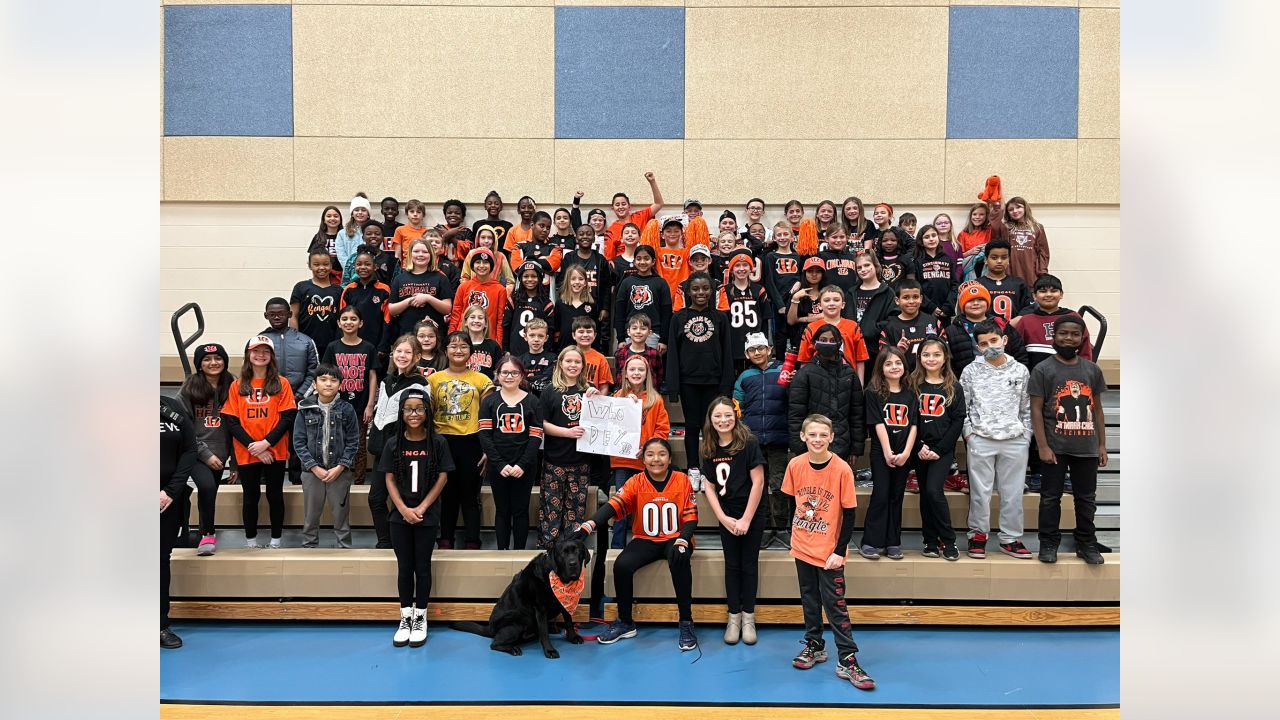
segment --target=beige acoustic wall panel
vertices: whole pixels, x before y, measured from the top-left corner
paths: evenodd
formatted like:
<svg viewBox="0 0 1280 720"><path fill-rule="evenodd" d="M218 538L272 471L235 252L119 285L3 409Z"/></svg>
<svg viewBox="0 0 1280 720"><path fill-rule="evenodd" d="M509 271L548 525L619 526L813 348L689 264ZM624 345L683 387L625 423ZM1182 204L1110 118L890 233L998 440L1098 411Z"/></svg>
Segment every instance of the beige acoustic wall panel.
<svg viewBox="0 0 1280 720"><path fill-rule="evenodd" d="M948 10L944 7L690 8L686 12L686 77L685 94L686 138L944 138L946 130L948 39Z"/></svg>
<svg viewBox="0 0 1280 720"><path fill-rule="evenodd" d="M1107 204L1120 204L1120 140L1100 139L1080 139L1079 143L1078 162L1079 166L1078 177L1077 202L1082 203Z"/></svg>
<svg viewBox="0 0 1280 720"><path fill-rule="evenodd" d="M909 6L923 7L928 6L946 6L948 0L779 0L686 0L685 5L690 8L701 7L742 7L746 8L765 7L775 8L796 7L830 7L836 5L843 7Z"/></svg>
<svg viewBox="0 0 1280 720"><path fill-rule="evenodd" d="M554 55L553 8L354 5L335 6L297 5L293 10L295 136L482 138L551 138L554 130Z"/></svg>
<svg viewBox="0 0 1280 720"><path fill-rule="evenodd" d="M554 198L533 197L543 205L568 206L577 190L584 191L583 205L608 205L614 193L624 191L635 205L649 205L653 199L644 172L652 171L665 200L665 211L678 212L686 196L684 178L684 143L679 140L596 140L592 139L570 140L555 140L555 187ZM615 218L610 211L607 216L611 221Z"/></svg>
<svg viewBox="0 0 1280 720"><path fill-rule="evenodd" d="M549 6L554 4L553 0L293 0L294 6L305 5L371 5L394 6Z"/></svg>
<svg viewBox="0 0 1280 720"><path fill-rule="evenodd" d="M898 204L942 202L943 188L944 140L685 140L685 184L689 192L708 204L724 204L739 209L749 197L760 196L771 204L781 204L794 197L809 205L827 198L838 203L851 194L871 203L887 198Z"/></svg>
<svg viewBox="0 0 1280 720"><path fill-rule="evenodd" d="M293 201L293 138L257 137L211 137L189 136L163 138L162 149L163 198L168 201Z"/></svg>
<svg viewBox="0 0 1280 720"><path fill-rule="evenodd" d="M1082 9L1079 14L1079 115L1078 138L1118 138L1120 129L1120 10L1094 9Z"/></svg>
<svg viewBox="0 0 1280 720"><path fill-rule="evenodd" d="M946 140L946 202L966 204L973 203L990 175L1000 175L1004 197L1023 196L1030 203L1076 203L1077 185L1077 141L1073 139L1059 140Z"/></svg>
<svg viewBox="0 0 1280 720"><path fill-rule="evenodd" d="M451 198L483 199L489 190L497 189L512 206L519 195L527 194L537 199L551 198L553 187L553 140L542 139L317 138L296 138L297 196L299 201L328 202L340 197L344 213L352 195L361 189L372 197L395 196L403 202L414 197L428 203L440 203ZM482 217L482 208L476 207L468 216Z"/></svg>

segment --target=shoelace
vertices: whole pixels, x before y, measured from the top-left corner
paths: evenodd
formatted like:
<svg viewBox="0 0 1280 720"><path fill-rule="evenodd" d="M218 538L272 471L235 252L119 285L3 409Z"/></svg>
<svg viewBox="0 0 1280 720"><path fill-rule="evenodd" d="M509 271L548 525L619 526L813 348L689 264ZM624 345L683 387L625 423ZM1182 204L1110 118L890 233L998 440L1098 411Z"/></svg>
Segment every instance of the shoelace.
<svg viewBox="0 0 1280 720"><path fill-rule="evenodd" d="M425 615L418 615L413 618L412 623L412 630L414 631L423 630L425 623Z"/></svg>

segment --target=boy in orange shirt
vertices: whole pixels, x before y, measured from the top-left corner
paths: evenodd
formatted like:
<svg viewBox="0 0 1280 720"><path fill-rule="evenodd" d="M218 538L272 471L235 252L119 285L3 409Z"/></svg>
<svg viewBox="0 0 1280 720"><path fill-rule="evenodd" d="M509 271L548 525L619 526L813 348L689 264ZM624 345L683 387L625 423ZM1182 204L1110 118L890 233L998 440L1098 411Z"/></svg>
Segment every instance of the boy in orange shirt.
<svg viewBox="0 0 1280 720"><path fill-rule="evenodd" d="M615 193L612 199L612 208L618 218L607 227L604 255L610 262L622 251L621 232L626 223L632 223L642 230L650 219L662 208L664 201L653 172L646 172L644 176L651 189L653 201L650 206L635 211L627 195L621 192Z"/></svg>
<svg viewBox="0 0 1280 720"><path fill-rule="evenodd" d="M662 246L653 248L655 252L655 261L654 272L665 280L673 298L677 295L680 285L690 276L689 255L690 249L683 245L684 227L679 219L672 218L663 222L660 234ZM641 244L645 244L642 239Z"/></svg>
<svg viewBox="0 0 1280 720"><path fill-rule="evenodd" d="M571 330L575 344L584 356L585 366L583 372L588 383L595 387L601 394L608 394L613 378L607 360L604 355L592 347L596 337L596 324L592 318L585 316L579 316L573 319Z"/></svg>
<svg viewBox="0 0 1280 720"><path fill-rule="evenodd" d="M406 205L406 217L410 220L408 224L397 227L393 238L393 244L402 268L408 270L413 267L410 258L409 247L412 242L423 236L427 229L423 223L425 215L425 205L417 199L411 199Z"/></svg>
<svg viewBox="0 0 1280 720"><path fill-rule="evenodd" d="M815 350L812 338L816 331L824 324L835 325L843 338L844 356L847 363L856 370L858 378L863 376L865 361L870 359L858 322L840 317L845 305L844 292L838 286L828 285L820 291L818 301L821 318L809 324L803 333L798 358L799 362L806 363L813 359Z"/></svg>
<svg viewBox="0 0 1280 720"><path fill-rule="evenodd" d="M848 543L852 536L857 501L853 472L848 464L828 450L833 434L833 424L827 417L815 414L807 417L802 424L802 433L808 452L792 459L788 465L781 490L795 498L796 512L792 519L791 555L795 560L805 626L805 647L793 661L793 667L806 670L828 659L823 638L822 615L824 609L834 636L838 653L837 676L864 690L874 689L876 683L860 666L856 658L857 646L853 638L847 610L844 568Z"/></svg>

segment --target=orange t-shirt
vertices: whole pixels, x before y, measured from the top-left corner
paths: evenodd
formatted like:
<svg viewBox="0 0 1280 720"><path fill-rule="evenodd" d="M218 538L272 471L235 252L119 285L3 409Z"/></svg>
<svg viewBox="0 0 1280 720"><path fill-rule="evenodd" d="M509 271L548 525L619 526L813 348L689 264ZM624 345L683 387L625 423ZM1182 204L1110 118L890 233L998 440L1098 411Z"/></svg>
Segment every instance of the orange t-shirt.
<svg viewBox="0 0 1280 720"><path fill-rule="evenodd" d="M812 469L807 452L792 459L788 464L781 489L785 493L795 497L796 510L792 520L791 556L821 568L834 551L841 528L843 509L857 507L855 482L852 470L847 462L832 453L828 465L820 471Z"/></svg>
<svg viewBox="0 0 1280 720"><path fill-rule="evenodd" d="M220 412L237 417L246 433L256 440L264 440L280 421L282 411L297 409L294 396L287 378L280 377L281 391L273 396L262 391L266 379L252 379L250 395L244 396L240 394L241 383L239 379L234 380L229 389L227 399ZM275 461L288 461L291 427L269 450ZM262 462L248 452L246 447L233 438L233 444L237 465Z"/></svg>
<svg viewBox="0 0 1280 720"><path fill-rule="evenodd" d="M522 227L520 222L516 222L510 229L503 240L502 250L509 255L515 250L516 246L520 243L526 242L532 239L532 226L527 229Z"/></svg>
<svg viewBox="0 0 1280 720"><path fill-rule="evenodd" d="M962 230L957 237L963 252L967 252L973 248L985 244L991 240L992 229L989 224L987 227L981 228L971 232Z"/></svg>
<svg viewBox="0 0 1280 720"><path fill-rule="evenodd" d="M656 437L668 440L670 432L670 420L663 399L659 396L651 407L643 413L640 440L641 449L652 438ZM631 458L612 456L611 467L616 468L627 468L642 471L644 466L639 458Z"/></svg>
<svg viewBox="0 0 1280 720"><path fill-rule="evenodd" d="M870 359L859 324L846 318L841 318L836 325L842 339L844 357L851 367L856 368L857 361L866 361ZM812 360L815 354L815 349L812 338L815 332L827 323L825 319L819 319L809 324L804 331L798 355L799 362L806 363Z"/></svg>
<svg viewBox="0 0 1280 720"><path fill-rule="evenodd" d="M425 226L420 228L415 228L406 224L397 228L393 237L395 245L399 246L401 250L401 259L402 267L406 268L411 268L412 264L410 253L410 244L424 235L427 229Z"/></svg>
<svg viewBox="0 0 1280 720"><path fill-rule="evenodd" d="M593 348L589 348L584 354L585 360L584 372L588 383L599 389L603 384L612 384L613 378L607 360L603 354Z"/></svg>
<svg viewBox="0 0 1280 720"><path fill-rule="evenodd" d="M656 489L644 471L628 479L621 489L607 501L614 509L616 518L632 515L632 532L635 538L658 542L665 542L679 538L681 527L688 522L698 522L697 505L694 492L688 476L683 472L672 470L662 491Z"/></svg>
<svg viewBox="0 0 1280 720"><path fill-rule="evenodd" d="M606 228L605 258L611 261L622 251L621 231L627 223L635 224L642 232L653 215L651 207L646 206L640 210L632 212L626 220L616 220Z"/></svg>

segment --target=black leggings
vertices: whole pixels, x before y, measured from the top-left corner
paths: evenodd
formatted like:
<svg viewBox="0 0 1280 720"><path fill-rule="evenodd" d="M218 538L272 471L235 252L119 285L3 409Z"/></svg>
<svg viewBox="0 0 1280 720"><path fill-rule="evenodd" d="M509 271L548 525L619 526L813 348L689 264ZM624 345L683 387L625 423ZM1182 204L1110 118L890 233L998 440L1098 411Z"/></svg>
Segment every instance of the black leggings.
<svg viewBox="0 0 1280 720"><path fill-rule="evenodd" d="M619 619L628 623L632 622L632 610L634 602L634 574L643 567L658 560L665 558L669 567L681 621L691 621L692 587L691 557L693 550L692 544L682 553L675 550L675 539L661 542L637 538L632 540L615 560L614 571L616 598Z"/></svg>
<svg viewBox="0 0 1280 720"><path fill-rule="evenodd" d="M932 541L944 543L954 543L956 539L949 506L944 493L944 483L954 459L954 452L940 454L939 459L931 461L920 460L918 456L914 459L920 491L920 508L923 536L926 543Z"/></svg>
<svg viewBox="0 0 1280 720"><path fill-rule="evenodd" d="M685 447L687 459L687 468L700 468L700 462L698 449L700 433L711 403L719 394L719 388L714 385L693 385L682 382L679 392L684 417L685 435Z"/></svg>
<svg viewBox="0 0 1280 720"><path fill-rule="evenodd" d="M396 521L389 521L392 546L397 560L397 586L401 608L413 606L423 611L428 605L432 583L431 561L437 529L435 525L412 524Z"/></svg>
<svg viewBox="0 0 1280 720"><path fill-rule="evenodd" d="M448 474L448 481L442 492L440 538L452 544L455 539L459 509L463 516L465 542L478 545L480 541L480 507L481 475L477 467L483 452L477 435L444 435L456 470Z"/></svg>
<svg viewBox="0 0 1280 720"><path fill-rule="evenodd" d="M384 549L391 546L391 539L389 525L389 497L386 482L386 471L376 470L377 462L366 477L369 487L367 500L370 510L376 536L376 547Z"/></svg>
<svg viewBox="0 0 1280 720"><path fill-rule="evenodd" d="M170 564L171 552L175 545L181 522L180 514L185 504L181 499L174 501L165 511L160 514L160 610L160 626L162 630L169 627L170 592Z"/></svg>
<svg viewBox="0 0 1280 720"><path fill-rule="evenodd" d="M743 612L753 613L755 609L758 584L758 567L761 539L765 528L764 513L757 513L745 535L739 536L734 535L721 525L719 529L725 561L725 582L728 611L732 614Z"/></svg>
<svg viewBox="0 0 1280 720"><path fill-rule="evenodd" d="M879 548L901 546L902 509L906 482L910 467L910 462L906 466L889 468L880 448L873 446L870 452L870 462L873 478L873 489L864 523L864 530L861 545Z"/></svg>
<svg viewBox="0 0 1280 720"><path fill-rule="evenodd" d="M497 549L502 550L510 549L514 543L514 549L521 550L526 549L530 523L528 511L532 488L536 478L535 469L523 466L524 473L522 477L502 477L500 473L502 462L490 459L488 474L488 482L492 490L495 507L495 528Z"/></svg>
<svg viewBox="0 0 1280 720"><path fill-rule="evenodd" d="M190 475L196 486L197 492L196 496L199 513L199 529L201 535L213 535L215 530L216 495L222 474L221 470L215 471L202 461L197 461L192 467ZM184 527L189 527L189 516L184 519Z"/></svg>
<svg viewBox="0 0 1280 720"><path fill-rule="evenodd" d="M285 510L283 494L283 484L286 467L284 461L276 460L270 464L255 462L239 466L239 476L243 494L242 516L246 539L256 538L258 530L258 511L260 495L260 485L265 481L272 539L279 539L282 535Z"/></svg>

